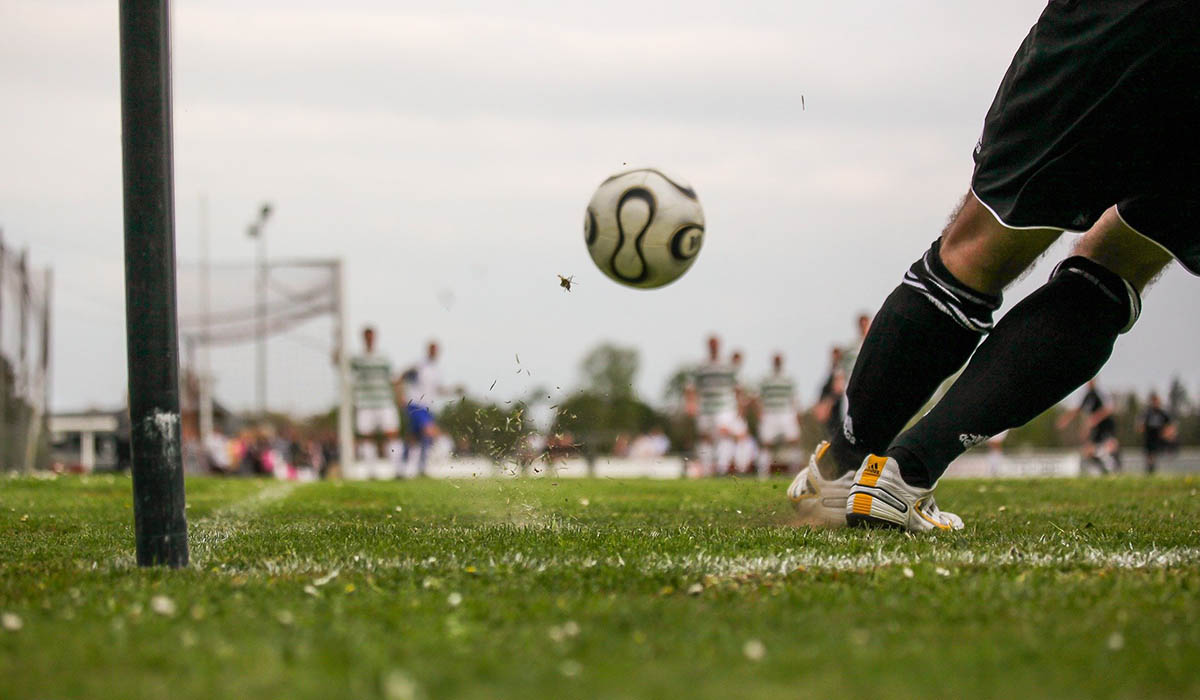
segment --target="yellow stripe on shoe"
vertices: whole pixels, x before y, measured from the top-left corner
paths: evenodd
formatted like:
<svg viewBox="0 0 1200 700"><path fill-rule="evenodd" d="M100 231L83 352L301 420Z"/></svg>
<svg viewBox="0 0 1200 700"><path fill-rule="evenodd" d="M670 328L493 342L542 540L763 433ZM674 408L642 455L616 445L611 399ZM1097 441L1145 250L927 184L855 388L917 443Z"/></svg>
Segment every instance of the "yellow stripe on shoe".
<svg viewBox="0 0 1200 700"><path fill-rule="evenodd" d="M852 504L852 512L855 514L866 515L870 515L873 498L871 495L863 493L857 493L853 495Z"/></svg>
<svg viewBox="0 0 1200 700"><path fill-rule="evenodd" d="M925 498L921 498L913 504L912 509L923 519L939 529L944 530L953 530L952 526L938 521L926 515L923 509Z"/></svg>
<svg viewBox="0 0 1200 700"><path fill-rule="evenodd" d="M886 456L869 455L862 476L858 483L865 486L876 486L877 482L881 475L887 460Z"/></svg>

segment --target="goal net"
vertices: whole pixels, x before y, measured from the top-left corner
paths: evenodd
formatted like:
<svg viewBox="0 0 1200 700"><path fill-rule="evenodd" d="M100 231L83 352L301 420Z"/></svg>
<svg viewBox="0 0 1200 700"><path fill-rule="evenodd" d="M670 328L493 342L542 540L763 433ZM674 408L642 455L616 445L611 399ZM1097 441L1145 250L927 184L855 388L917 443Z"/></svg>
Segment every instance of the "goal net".
<svg viewBox="0 0 1200 700"><path fill-rule="evenodd" d="M50 342L51 270L34 268L29 264L27 252L9 249L0 238L0 471L29 470L43 465L48 457L45 426L49 384Z"/></svg>
<svg viewBox="0 0 1200 700"><path fill-rule="evenodd" d="M270 260L265 267L250 262L216 263L179 262L177 273L178 316L181 353L181 403L185 457L209 444L214 433L226 437L244 428L225 416L270 414L277 419L299 419L328 414L337 419L326 429L288 437L295 441L332 443L342 455L351 440L348 407L348 370L344 351L343 263L336 259Z"/></svg>

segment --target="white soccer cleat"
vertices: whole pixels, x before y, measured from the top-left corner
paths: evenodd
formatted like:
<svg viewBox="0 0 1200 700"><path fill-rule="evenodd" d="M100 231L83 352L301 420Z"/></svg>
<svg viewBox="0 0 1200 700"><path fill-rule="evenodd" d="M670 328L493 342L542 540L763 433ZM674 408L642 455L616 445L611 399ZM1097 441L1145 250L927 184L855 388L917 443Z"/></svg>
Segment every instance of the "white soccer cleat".
<svg viewBox="0 0 1200 700"><path fill-rule="evenodd" d="M835 480L827 480L823 478L817 465L819 460L824 456L829 447L829 442L823 442L818 445L810 459L809 464L799 472L789 486L787 493L801 519L807 524L831 527L841 527L846 525L846 505L849 492L854 482L854 472L848 472Z"/></svg>
<svg viewBox="0 0 1200 700"><path fill-rule="evenodd" d="M877 526L894 527L916 532L957 530L964 527L963 521L957 515L940 511L933 497L934 488L926 489L909 486L901 477L898 464L894 459L883 456L869 455L856 473L844 508L847 522L850 526Z"/></svg>

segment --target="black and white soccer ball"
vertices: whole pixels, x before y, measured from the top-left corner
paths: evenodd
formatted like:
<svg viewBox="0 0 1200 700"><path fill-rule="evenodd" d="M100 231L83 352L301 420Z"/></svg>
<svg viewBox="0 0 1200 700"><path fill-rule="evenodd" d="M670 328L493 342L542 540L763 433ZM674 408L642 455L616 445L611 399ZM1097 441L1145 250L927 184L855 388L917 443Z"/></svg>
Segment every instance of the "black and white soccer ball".
<svg viewBox="0 0 1200 700"><path fill-rule="evenodd" d="M641 168L615 174L602 182L591 199L585 215L584 229L585 241L593 261L610 278L625 285L645 289L661 287L677 279L691 267L702 246L705 230L703 210L695 191L683 180L652 168Z"/></svg>

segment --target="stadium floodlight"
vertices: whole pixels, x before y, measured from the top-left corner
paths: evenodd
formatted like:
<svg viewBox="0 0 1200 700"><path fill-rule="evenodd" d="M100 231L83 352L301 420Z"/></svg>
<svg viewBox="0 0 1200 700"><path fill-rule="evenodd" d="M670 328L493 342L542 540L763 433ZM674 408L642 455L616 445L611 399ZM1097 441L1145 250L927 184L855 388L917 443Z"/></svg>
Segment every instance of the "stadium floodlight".
<svg viewBox="0 0 1200 700"><path fill-rule="evenodd" d="M256 266L258 271L256 290L256 365L257 369L256 382L256 401L258 413L265 418L267 409L267 384L266 327L268 283L269 270L267 264L265 230L265 225L272 212L272 204L263 202L259 210L257 218L248 227L247 232L248 236L257 240Z"/></svg>
<svg viewBox="0 0 1200 700"><path fill-rule="evenodd" d="M135 531L138 565L182 567L189 563L181 449L178 349L176 308L169 8L167 0L120 0L119 5L127 350Z"/></svg>

